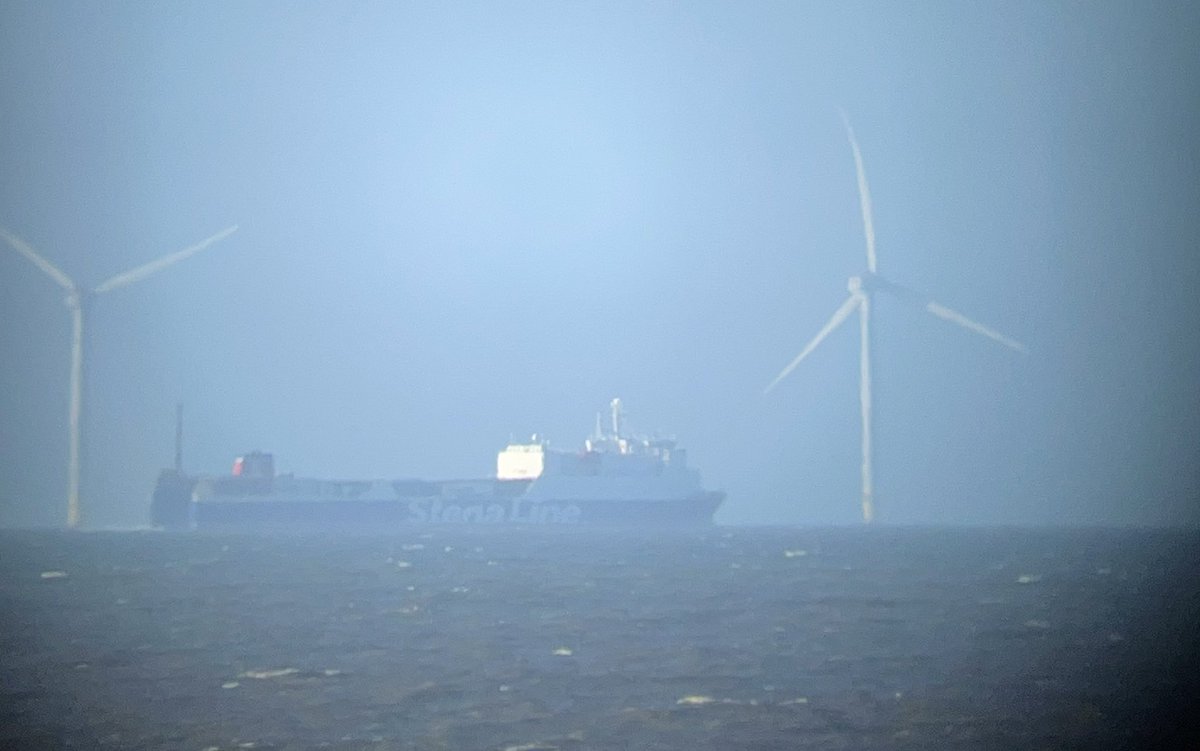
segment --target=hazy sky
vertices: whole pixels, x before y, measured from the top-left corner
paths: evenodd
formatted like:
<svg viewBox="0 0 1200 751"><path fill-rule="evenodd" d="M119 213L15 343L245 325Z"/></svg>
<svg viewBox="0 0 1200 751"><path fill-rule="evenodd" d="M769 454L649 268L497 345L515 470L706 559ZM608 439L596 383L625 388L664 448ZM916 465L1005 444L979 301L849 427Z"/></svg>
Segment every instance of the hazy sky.
<svg viewBox="0 0 1200 751"><path fill-rule="evenodd" d="M845 107L857 131L874 196L880 271L1028 344L1026 357L887 298L876 302L877 498L880 520L899 523L1195 524L1200 516L1200 314L1200 6L1193 3L341 3L7 2L0 4L0 223L89 286L239 222L238 234L153 278L97 298L92 323L87 524L143 524L156 471L172 463L174 403L187 405L186 468L216 473L247 449L273 450L282 470L349 477L486 476L507 439L537 431L573 449L612 396L623 397L632 427L677 434L710 486L728 490L722 523L853 523L858 517L857 327L845 326L767 398L760 392L844 300L846 279L866 266L853 162L837 111ZM69 314L57 285L6 246L0 248L0 524L60 524L65 517Z"/></svg>

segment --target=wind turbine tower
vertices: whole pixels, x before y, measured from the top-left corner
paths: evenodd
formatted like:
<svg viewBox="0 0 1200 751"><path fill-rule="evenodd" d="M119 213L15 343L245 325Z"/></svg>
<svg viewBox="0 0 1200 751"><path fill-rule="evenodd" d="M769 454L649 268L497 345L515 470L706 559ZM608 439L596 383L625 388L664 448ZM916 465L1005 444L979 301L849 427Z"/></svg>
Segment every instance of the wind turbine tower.
<svg viewBox="0 0 1200 751"><path fill-rule="evenodd" d="M1019 352L1026 353L1024 345L966 317L923 294L887 279L877 273L877 261L870 193L860 149L847 116L842 112L842 119L854 157L867 253L867 268L865 273L848 279L849 295L825 325L805 347L776 377L764 390L764 395L785 378L831 333L857 310L860 318L860 402L862 429L862 512L864 524L872 522L875 516L873 469L871 333L870 323L874 294L883 292L945 320L956 324Z"/></svg>
<svg viewBox="0 0 1200 751"><path fill-rule="evenodd" d="M33 249L30 245L4 228L0 228L0 237L67 291L66 303L72 315L70 395L69 393L69 423L67 525L72 528L79 526L81 519L81 449L84 418L85 338L89 335L88 314L95 296L138 282L204 249L235 232L239 228L234 225L198 243L112 277L91 289L79 285Z"/></svg>

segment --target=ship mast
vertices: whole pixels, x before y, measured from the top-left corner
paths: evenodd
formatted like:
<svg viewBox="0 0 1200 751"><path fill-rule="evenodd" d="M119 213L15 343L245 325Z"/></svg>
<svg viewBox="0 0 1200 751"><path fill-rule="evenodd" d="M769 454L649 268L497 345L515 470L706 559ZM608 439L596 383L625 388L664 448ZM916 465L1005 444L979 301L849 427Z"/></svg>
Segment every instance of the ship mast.
<svg viewBox="0 0 1200 751"><path fill-rule="evenodd" d="M613 435L614 438L619 438L621 434L620 429L620 420L621 400L618 398L614 398L610 403L612 423Z"/></svg>

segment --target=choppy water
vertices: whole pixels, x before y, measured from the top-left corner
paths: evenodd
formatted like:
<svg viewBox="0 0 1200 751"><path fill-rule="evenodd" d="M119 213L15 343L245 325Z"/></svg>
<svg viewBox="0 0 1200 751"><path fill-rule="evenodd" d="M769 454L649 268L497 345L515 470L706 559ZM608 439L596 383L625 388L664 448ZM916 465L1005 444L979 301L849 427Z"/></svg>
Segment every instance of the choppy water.
<svg viewBox="0 0 1200 751"><path fill-rule="evenodd" d="M416 531L396 537L327 539L227 537L146 533L1 532L0 541L0 743L17 748L44 748L629 749L905 748L910 749L1186 747L1196 737L1196 651L1200 622L1200 536L1193 532L939 529L806 529L716 528L702 532L618 536L525 529Z"/></svg>

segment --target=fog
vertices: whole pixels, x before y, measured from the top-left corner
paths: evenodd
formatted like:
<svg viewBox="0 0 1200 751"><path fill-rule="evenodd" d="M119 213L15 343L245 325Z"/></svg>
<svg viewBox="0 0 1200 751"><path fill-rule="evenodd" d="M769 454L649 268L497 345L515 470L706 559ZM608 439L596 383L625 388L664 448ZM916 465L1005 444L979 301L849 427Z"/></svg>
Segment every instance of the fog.
<svg viewBox="0 0 1200 751"><path fill-rule="evenodd" d="M185 469L219 473L248 449L272 450L282 471L332 477L482 477L495 471L495 454L510 438L542 433L562 448L579 445L611 398L621 397L631 428L676 435L710 486L729 493L716 521L728 524L855 524L859 518L858 326L842 326L768 395L762 391L828 320L867 261L854 161L838 108L851 120L870 184L880 274L1027 346L1025 355L883 294L872 301L877 519L890 524L1193 525L1197 522L1200 340L1196 335L1200 198L1200 10L1193 5L712 3L310 4L4 3L0 10L0 224L86 287L239 224L238 232L151 277L96 297L89 330L84 525L143 525L156 473L173 462L175 403L185 404ZM65 518L70 316L61 287L6 244L0 247L0 525L61 525Z"/></svg>

